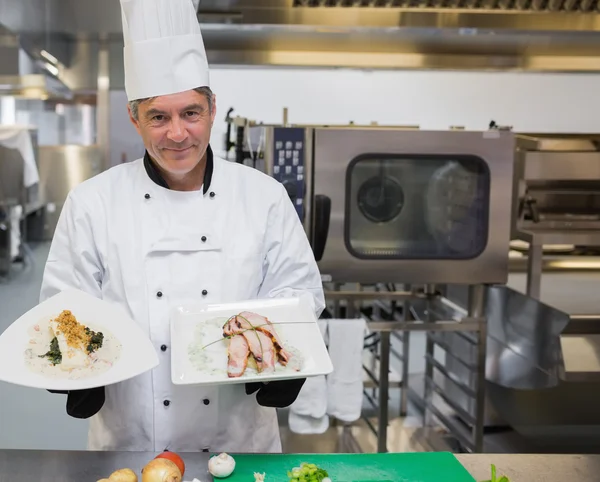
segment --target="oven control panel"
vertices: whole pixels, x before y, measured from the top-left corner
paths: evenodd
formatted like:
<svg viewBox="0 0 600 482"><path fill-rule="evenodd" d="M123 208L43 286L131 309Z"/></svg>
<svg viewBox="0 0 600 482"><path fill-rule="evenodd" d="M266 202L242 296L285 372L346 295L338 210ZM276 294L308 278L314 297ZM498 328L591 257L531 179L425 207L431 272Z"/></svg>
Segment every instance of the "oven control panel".
<svg viewBox="0 0 600 482"><path fill-rule="evenodd" d="M273 146L274 150L273 161L273 169L272 176L284 185L287 192L295 206L301 221L304 220L305 173L305 130L302 128L274 128L273 139Z"/></svg>

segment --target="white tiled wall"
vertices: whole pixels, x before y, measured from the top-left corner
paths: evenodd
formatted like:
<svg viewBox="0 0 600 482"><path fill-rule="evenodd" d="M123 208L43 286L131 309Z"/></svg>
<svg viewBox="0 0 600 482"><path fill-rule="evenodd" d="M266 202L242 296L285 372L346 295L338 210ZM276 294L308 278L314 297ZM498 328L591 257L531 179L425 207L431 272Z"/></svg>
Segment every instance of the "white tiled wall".
<svg viewBox="0 0 600 482"><path fill-rule="evenodd" d="M486 129L491 119L502 125L512 125L518 131L559 132L600 132L600 95L596 95L600 81L600 75L576 74L565 74L434 72L420 71L362 71L339 69L333 70L233 68L228 69L220 68L211 70L211 86L217 97L218 115L213 129L212 144L217 153L222 150L226 126L224 119L229 107L235 108L234 114L265 122L281 122L283 107L289 107L289 121L293 123L369 123L373 121L383 124L419 125L424 129L446 129L452 125L462 125L469 129Z"/></svg>

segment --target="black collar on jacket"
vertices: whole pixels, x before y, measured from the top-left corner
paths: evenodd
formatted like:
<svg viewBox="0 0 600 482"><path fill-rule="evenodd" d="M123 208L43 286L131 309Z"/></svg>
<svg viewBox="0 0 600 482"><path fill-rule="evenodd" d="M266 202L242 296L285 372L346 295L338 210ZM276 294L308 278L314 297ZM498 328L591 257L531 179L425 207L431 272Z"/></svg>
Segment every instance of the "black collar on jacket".
<svg viewBox="0 0 600 482"><path fill-rule="evenodd" d="M146 150L144 157L144 166L148 176L155 183L164 188L168 189L170 188L150 157ZM214 166L213 152L209 144L206 153L206 164L203 182L203 194L206 194L209 190L212 178Z"/></svg>

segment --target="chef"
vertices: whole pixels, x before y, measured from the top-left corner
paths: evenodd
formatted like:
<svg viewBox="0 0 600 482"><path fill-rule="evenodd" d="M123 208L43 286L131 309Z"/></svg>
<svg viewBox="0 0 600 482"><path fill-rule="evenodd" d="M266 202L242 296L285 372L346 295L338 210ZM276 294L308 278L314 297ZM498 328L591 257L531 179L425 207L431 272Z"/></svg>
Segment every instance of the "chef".
<svg viewBox="0 0 600 482"><path fill-rule="evenodd" d="M130 117L147 150L143 158L111 168L70 191L60 216L45 269L41 293L42 300L72 287L119 305L147 331L161 358L157 369L122 383L96 389L67 393L67 412L78 419L91 417L88 444L90 450L181 451L280 452L281 446L275 407L289 406L296 398L304 380L205 387L172 385L170 373L169 311L185 302L232 302L246 299L303 296L311 303L318 317L324 307L322 285L318 268L296 212L283 186L272 178L256 170L215 157L208 142L216 112L202 36L191 0L121 0L124 40L125 81Z"/></svg>

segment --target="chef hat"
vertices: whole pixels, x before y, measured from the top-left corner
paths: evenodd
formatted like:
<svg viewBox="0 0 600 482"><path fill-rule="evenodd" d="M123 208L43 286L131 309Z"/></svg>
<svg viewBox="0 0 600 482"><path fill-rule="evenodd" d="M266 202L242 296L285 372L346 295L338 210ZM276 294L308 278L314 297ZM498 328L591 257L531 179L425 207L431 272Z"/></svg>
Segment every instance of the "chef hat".
<svg viewBox="0 0 600 482"><path fill-rule="evenodd" d="M124 41L125 90L129 101L139 99L171 94L209 85L209 69L202 36L192 0L121 0Z"/></svg>

